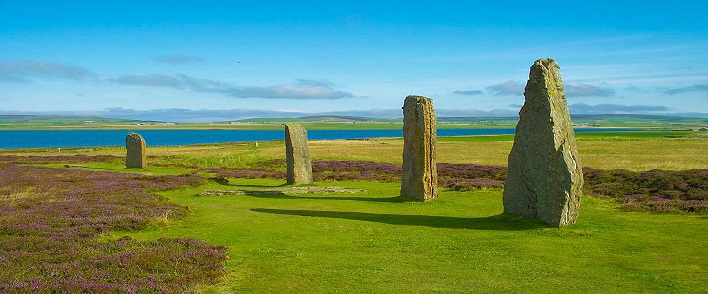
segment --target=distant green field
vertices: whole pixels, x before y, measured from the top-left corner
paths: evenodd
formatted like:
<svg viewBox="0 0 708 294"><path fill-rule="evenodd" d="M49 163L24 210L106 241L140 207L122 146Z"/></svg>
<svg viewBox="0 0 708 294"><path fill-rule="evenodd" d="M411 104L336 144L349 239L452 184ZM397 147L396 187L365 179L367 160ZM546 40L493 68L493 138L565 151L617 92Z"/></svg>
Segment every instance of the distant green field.
<svg viewBox="0 0 708 294"><path fill-rule="evenodd" d="M576 133L576 139L586 141L600 140L605 141L651 140L670 139L678 139L682 138L686 139L695 138L708 138L708 132L682 131L633 131L629 132L590 132ZM438 142L483 142L506 141L513 141L515 135L483 135L481 136L471 136L449 137L438 137Z"/></svg>
<svg viewBox="0 0 708 294"><path fill-rule="evenodd" d="M699 169L708 167L708 157L704 154L708 147L708 132L684 132L663 131L653 132L578 133L576 136L583 166L605 169L626 169L638 171L656 169ZM147 154L152 157L149 162L164 164L182 164L209 167L246 167L260 161L283 158L284 143L280 141L261 142L257 148L253 143L222 144L164 147L150 147ZM513 141L513 135L484 135L486 136L438 137L437 153L439 162L458 163L469 163L505 166ZM403 145L403 139L382 138L369 140L310 141L309 146L313 160L359 160L400 164ZM121 147L97 147L95 148L62 148L62 154L105 154L125 157L125 149ZM40 149L0 150L0 154L35 155L58 155L55 149Z"/></svg>
<svg viewBox="0 0 708 294"><path fill-rule="evenodd" d="M26 116L0 115L0 129L153 129L233 129L264 130L281 129L283 123L300 123L307 129L319 130L324 129L341 130L352 129L400 129L403 121L399 118L372 118L345 116L318 116L295 118L257 118L231 121L227 122L201 123L174 123L147 121L126 120L94 117L48 116ZM613 127L676 130L697 129L708 126L708 118L692 118L661 116L637 115L572 115L573 121L577 126L600 127ZM513 128L517 121L517 117L437 117L437 128Z"/></svg>
<svg viewBox="0 0 708 294"><path fill-rule="evenodd" d="M17 127L52 127L75 126L86 126L86 127L107 125L114 124L126 124L149 123L155 123L153 122L145 122L129 120L86 116L45 116L23 115L0 115L0 128Z"/></svg>

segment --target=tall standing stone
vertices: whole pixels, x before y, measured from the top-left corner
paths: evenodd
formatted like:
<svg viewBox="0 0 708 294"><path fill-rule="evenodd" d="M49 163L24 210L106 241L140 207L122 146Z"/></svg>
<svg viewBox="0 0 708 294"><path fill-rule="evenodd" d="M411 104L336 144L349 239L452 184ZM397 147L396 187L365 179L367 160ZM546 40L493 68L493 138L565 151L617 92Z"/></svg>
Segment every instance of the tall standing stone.
<svg viewBox="0 0 708 294"><path fill-rule="evenodd" d="M555 226L563 226L574 223L577 217L582 193L583 175L571 121L568 111L566 98L558 64L552 59L539 59L532 65L524 94L525 102L519 113L520 120L517 125L514 143L508 158L508 173L503 194L504 212L534 218Z"/></svg>
<svg viewBox="0 0 708 294"><path fill-rule="evenodd" d="M420 96L409 96L405 99L403 108L404 120L403 133L404 139L403 162L403 168L401 194L403 196L423 201L429 201L437 199L436 139L436 119L432 99Z"/></svg>
<svg viewBox="0 0 708 294"><path fill-rule="evenodd" d="M308 146L306 130L299 124L285 124L285 131L286 158L287 168L287 184L309 184L313 182L312 177L312 165Z"/></svg>
<svg viewBox="0 0 708 294"><path fill-rule="evenodd" d="M142 136L136 133L130 132L126 137L126 168L146 168L146 144Z"/></svg>

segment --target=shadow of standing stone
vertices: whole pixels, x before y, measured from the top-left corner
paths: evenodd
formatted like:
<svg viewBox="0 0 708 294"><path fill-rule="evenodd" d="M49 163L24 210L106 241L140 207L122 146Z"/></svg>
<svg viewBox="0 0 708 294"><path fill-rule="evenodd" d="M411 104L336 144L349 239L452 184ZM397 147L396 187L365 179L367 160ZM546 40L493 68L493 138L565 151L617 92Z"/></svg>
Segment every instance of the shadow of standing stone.
<svg viewBox="0 0 708 294"><path fill-rule="evenodd" d="M312 175L312 165L308 146L306 130L299 124L285 124L285 131L286 158L287 168L287 183L296 185L303 184L309 184L313 182Z"/></svg>
<svg viewBox="0 0 708 294"><path fill-rule="evenodd" d="M582 193L583 175L575 140L574 132L568 111L566 98L558 64L552 59L539 59L532 65L524 94L525 102L519 113L520 120L517 125L513 146L508 158L508 175L505 183L503 195L504 213L515 214L537 219L554 226L563 226L574 223L577 217Z"/></svg>
<svg viewBox="0 0 708 294"><path fill-rule="evenodd" d="M146 144L142 136L136 133L130 132L126 137L126 168L139 168L144 169L146 166Z"/></svg>
<svg viewBox="0 0 708 294"><path fill-rule="evenodd" d="M438 198L437 189L436 146L436 119L432 99L420 96L408 96L405 100L403 108L404 118L404 124L403 129L404 141L401 196L423 201L431 201Z"/></svg>

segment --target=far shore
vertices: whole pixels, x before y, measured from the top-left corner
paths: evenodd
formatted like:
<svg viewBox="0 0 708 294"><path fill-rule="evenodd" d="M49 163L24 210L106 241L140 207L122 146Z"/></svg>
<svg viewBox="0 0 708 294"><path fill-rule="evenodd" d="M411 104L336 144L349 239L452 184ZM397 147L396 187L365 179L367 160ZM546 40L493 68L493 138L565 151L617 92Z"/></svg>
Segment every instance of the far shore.
<svg viewBox="0 0 708 294"><path fill-rule="evenodd" d="M0 125L0 130L279 130L283 128L284 123L241 123L237 124L219 123L205 123L203 124L95 124L73 125ZM336 123L306 123L299 123L309 130L397 130L402 128L403 123L358 123L354 124ZM689 131L693 128L687 128L667 127L628 124L624 125L597 126L581 125L575 125L574 128L591 129L607 129L630 128L642 129L648 131ZM437 123L437 129L514 129L516 124L477 124L455 123Z"/></svg>

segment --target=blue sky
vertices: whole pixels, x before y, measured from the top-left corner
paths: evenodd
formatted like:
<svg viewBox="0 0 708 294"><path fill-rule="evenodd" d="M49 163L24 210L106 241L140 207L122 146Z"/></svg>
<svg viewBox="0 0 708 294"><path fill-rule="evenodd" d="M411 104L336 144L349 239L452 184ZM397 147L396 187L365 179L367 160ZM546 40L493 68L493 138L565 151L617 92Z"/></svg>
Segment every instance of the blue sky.
<svg viewBox="0 0 708 294"><path fill-rule="evenodd" d="M64 1L0 0L0 114L89 114L115 117L183 121L226 120L257 116L294 116L319 113L383 116L398 116L406 95L422 95L433 98L439 116L515 116L524 100L522 94L530 66L536 58L553 57L560 64L571 113L624 113L708 115L708 1L309 1Z"/></svg>

